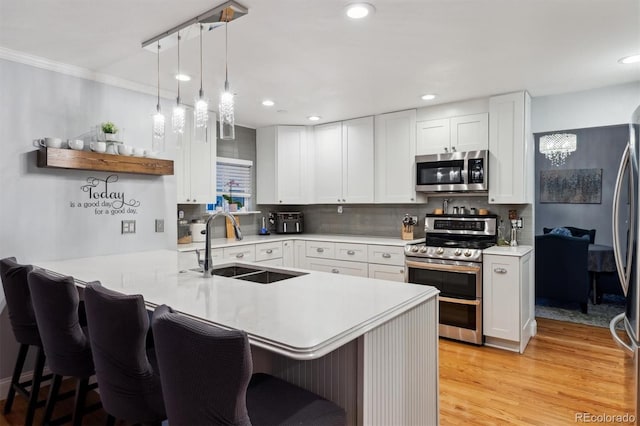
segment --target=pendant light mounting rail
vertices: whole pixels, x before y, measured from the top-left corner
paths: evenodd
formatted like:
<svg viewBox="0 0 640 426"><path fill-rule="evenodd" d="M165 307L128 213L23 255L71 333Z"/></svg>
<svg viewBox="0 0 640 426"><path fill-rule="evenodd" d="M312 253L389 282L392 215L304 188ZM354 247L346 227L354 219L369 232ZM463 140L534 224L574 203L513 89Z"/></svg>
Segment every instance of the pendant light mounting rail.
<svg viewBox="0 0 640 426"><path fill-rule="evenodd" d="M142 42L142 48L146 48L161 40L164 49L174 46L177 42L177 33L195 24L206 24L230 22L242 17L248 13L248 9L242 5L233 0L229 0L213 8L161 33L149 39ZM189 36L185 37L186 33L181 36L183 40L190 38ZM196 32L193 36L197 36Z"/></svg>

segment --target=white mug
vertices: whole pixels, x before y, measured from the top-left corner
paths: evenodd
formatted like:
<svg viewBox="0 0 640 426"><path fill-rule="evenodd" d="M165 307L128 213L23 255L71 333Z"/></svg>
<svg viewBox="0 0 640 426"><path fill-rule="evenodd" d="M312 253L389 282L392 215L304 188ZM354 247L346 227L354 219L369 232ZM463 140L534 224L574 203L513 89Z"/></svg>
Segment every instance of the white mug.
<svg viewBox="0 0 640 426"><path fill-rule="evenodd" d="M120 144L122 145L118 145L118 152L120 155L127 156L131 156L133 153L133 147L129 146L130 145Z"/></svg>
<svg viewBox="0 0 640 426"><path fill-rule="evenodd" d="M143 157L145 153L145 150L142 148L134 148L133 151L133 155L137 157Z"/></svg>
<svg viewBox="0 0 640 426"><path fill-rule="evenodd" d="M117 155L117 149L114 143L107 143L106 149L106 153L115 155L116 153Z"/></svg>
<svg viewBox="0 0 640 426"><path fill-rule="evenodd" d="M90 149L95 152L102 153L104 153L106 150L106 143L104 142L97 142L94 141L90 142Z"/></svg>
<svg viewBox="0 0 640 426"><path fill-rule="evenodd" d="M61 148L62 144L62 138L46 137L42 139L37 139L33 141L33 145L37 147Z"/></svg>
<svg viewBox="0 0 640 426"><path fill-rule="evenodd" d="M67 144L70 149L77 150L82 150L84 147L84 141L79 139L74 140L70 139L68 141L67 139Z"/></svg>

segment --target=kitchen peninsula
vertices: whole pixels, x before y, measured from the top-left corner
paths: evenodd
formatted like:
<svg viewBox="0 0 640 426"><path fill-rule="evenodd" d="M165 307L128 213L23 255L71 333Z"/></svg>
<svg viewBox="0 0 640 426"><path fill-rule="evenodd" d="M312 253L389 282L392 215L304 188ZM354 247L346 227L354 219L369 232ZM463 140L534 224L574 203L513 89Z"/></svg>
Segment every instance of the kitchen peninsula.
<svg viewBox="0 0 640 426"><path fill-rule="evenodd" d="M81 288L87 282L98 280L106 287L127 294L142 294L150 308L165 303L185 314L220 326L245 330L251 342L255 372L267 372L315 392L345 408L349 424L438 424L438 377L437 290L432 287L317 272L291 270L304 275L265 285L238 279L215 276L208 278L193 270L194 263L182 264L177 252L170 249L56 261L34 262L35 266L60 274L73 276Z"/></svg>

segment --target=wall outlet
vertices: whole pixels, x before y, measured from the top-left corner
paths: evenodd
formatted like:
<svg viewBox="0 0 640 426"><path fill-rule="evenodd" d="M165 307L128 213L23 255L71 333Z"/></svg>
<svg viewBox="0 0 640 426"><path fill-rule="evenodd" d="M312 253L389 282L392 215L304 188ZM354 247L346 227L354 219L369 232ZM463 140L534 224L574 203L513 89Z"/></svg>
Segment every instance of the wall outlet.
<svg viewBox="0 0 640 426"><path fill-rule="evenodd" d="M155 222L155 231L156 233L160 233L164 232L164 220L162 219L156 219Z"/></svg>
<svg viewBox="0 0 640 426"><path fill-rule="evenodd" d="M124 234L134 234L136 231L136 221L134 220L122 220L121 223L121 233Z"/></svg>
<svg viewBox="0 0 640 426"><path fill-rule="evenodd" d="M337 212L338 214L342 214L343 212L343 206L339 205L338 207L337 205Z"/></svg>
<svg viewBox="0 0 640 426"><path fill-rule="evenodd" d="M418 216L412 216L410 217L414 220L412 221L417 224L418 222Z"/></svg>

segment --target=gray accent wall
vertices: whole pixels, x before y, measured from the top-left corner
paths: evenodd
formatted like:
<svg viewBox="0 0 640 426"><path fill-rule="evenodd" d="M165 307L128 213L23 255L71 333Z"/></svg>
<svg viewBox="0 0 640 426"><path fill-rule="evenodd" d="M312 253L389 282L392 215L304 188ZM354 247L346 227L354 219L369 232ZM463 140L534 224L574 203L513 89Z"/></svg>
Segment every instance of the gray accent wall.
<svg viewBox="0 0 640 426"><path fill-rule="evenodd" d="M535 133L536 155L535 167L536 221L536 234L543 234L543 227L550 228L564 226L571 226L588 229L596 229L596 237L595 242L599 244L612 245L612 205L615 182L621 158L629 138L629 126L624 124L610 126L581 129L569 129L561 130L562 133L573 133L577 135L577 150L569 156L565 164L558 167L552 166L550 162L544 155L539 153L539 141L541 136L556 132ZM540 203L540 170L560 170L577 169L602 169L602 202L598 204Z"/></svg>
<svg viewBox="0 0 640 426"><path fill-rule="evenodd" d="M152 176L117 173L119 180L108 190L124 193L126 197L141 202L135 213L96 215L93 208L71 207L71 203L92 202L81 188L89 177L106 178L111 173L56 169L41 169L36 167L36 149L32 144L33 139L45 137L78 138L103 121L112 121L123 130L125 143L151 149L151 117L156 105L155 97L6 60L0 60L0 136L2 149L0 153L0 258L14 256L22 263L158 249L172 249L176 247L176 185L174 176ZM0 294L0 349L0 379L10 376L15 358L15 346L5 310L3 293ZM124 218L136 220L136 234L121 235L121 222ZM161 156L174 159L175 138L167 131L166 153ZM165 233L155 233L155 219L165 219ZM171 111L172 101L161 100L164 112Z"/></svg>

